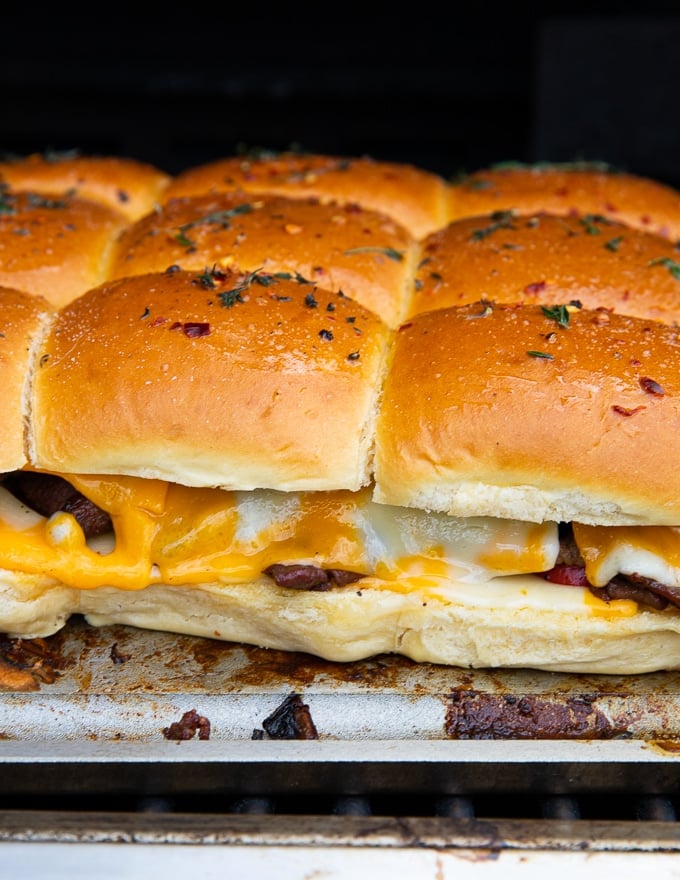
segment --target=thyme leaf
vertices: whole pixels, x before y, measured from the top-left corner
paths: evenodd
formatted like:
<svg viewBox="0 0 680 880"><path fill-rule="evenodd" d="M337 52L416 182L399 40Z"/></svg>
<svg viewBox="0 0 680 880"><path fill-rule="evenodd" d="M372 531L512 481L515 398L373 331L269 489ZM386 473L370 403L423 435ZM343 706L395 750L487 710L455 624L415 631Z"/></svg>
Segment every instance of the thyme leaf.
<svg viewBox="0 0 680 880"><path fill-rule="evenodd" d="M363 247L357 247L344 251L344 255L351 255L363 253L368 253L372 252L376 253L380 253L395 261L402 261L404 257L402 252L390 247L376 247L367 246Z"/></svg>
<svg viewBox="0 0 680 880"><path fill-rule="evenodd" d="M505 210L501 211L496 211L491 214L492 223L486 227L473 230L471 237L471 241L477 242L482 240L497 231L503 229L515 229L513 222L515 216L513 210Z"/></svg>
<svg viewBox="0 0 680 880"><path fill-rule="evenodd" d="M541 306L542 313L547 317L556 322L560 326L566 328L569 326L570 318L570 314L567 306L563 304L550 307Z"/></svg>
<svg viewBox="0 0 680 880"><path fill-rule="evenodd" d="M661 265L668 269L668 270L675 279L680 280L680 262L674 260L669 257L660 257L650 260L647 265L650 266Z"/></svg>
<svg viewBox="0 0 680 880"><path fill-rule="evenodd" d="M183 224L178 227L178 232L175 238L183 247L193 247L196 243L186 234L191 230L199 226L206 225L218 225L225 230L230 228L230 220L235 217L253 211L253 206L249 203L245 203L229 209L212 212Z"/></svg>
<svg viewBox="0 0 680 880"><path fill-rule="evenodd" d="M528 356L541 359L545 359L552 360L553 356L552 354L540 351L533 350L529 350L526 352Z"/></svg>

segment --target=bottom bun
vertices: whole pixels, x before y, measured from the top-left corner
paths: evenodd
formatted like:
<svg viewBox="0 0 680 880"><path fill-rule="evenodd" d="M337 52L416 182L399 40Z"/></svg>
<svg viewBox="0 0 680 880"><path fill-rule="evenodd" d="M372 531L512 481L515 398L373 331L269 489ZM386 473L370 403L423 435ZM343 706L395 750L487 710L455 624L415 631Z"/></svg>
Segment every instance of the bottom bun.
<svg viewBox="0 0 680 880"><path fill-rule="evenodd" d="M513 601L499 600L491 583L479 588L480 602L455 600L455 587L405 592L358 585L321 592L301 592L279 588L264 580L238 585L213 584L190 587L153 586L135 592L106 587L81 591L5 572L0 585L0 612L3 628L12 636L30 637L47 636L61 628L72 613L82 614L91 625L127 624L137 627L251 644L259 647L304 652L332 661L348 662L383 653L401 654L415 661L473 668L524 667L552 671L615 674L630 674L680 668L680 613L645 611L607 613L605 604L578 597L581 589L548 585L536 578L536 597L525 586Z"/></svg>

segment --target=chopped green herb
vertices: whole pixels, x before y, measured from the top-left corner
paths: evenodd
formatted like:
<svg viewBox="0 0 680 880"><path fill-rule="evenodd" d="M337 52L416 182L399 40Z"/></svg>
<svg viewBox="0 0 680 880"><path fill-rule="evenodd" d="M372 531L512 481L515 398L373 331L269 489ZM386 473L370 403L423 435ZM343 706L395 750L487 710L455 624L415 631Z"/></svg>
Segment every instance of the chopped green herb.
<svg viewBox="0 0 680 880"><path fill-rule="evenodd" d="M647 266L661 265L668 269L668 270L675 279L680 280L680 262L675 261L668 257L660 257L649 261Z"/></svg>
<svg viewBox="0 0 680 880"><path fill-rule="evenodd" d="M597 224L606 225L610 225L611 221L606 217L596 214L587 214L580 218L579 221L584 227L588 235L598 235L602 232Z"/></svg>
<svg viewBox="0 0 680 880"><path fill-rule="evenodd" d="M604 246L606 249L612 252L617 252L620 246L624 239L624 236L618 236L606 242Z"/></svg>
<svg viewBox="0 0 680 880"><path fill-rule="evenodd" d="M275 273L274 272L272 277L282 280L294 280L300 284L314 284L314 282L307 279L298 272L292 274L288 272L279 272Z"/></svg>
<svg viewBox="0 0 680 880"><path fill-rule="evenodd" d="M570 314L567 306L563 304L550 307L542 306L541 309L544 315L558 323L558 325L565 328L569 326L570 318Z"/></svg>
<svg viewBox="0 0 680 880"><path fill-rule="evenodd" d="M10 194L9 186L4 183L0 183L0 214L14 214L16 210L15 205L15 200L12 194Z"/></svg>
<svg viewBox="0 0 680 880"><path fill-rule="evenodd" d="M508 170L525 170L546 171L552 170L561 171L591 171L605 173L616 173L617 169L612 165L603 161L574 159L576 160L564 162L553 162L541 161L533 163L527 163L512 160L496 163L491 166L491 170L497 171Z"/></svg>
<svg viewBox="0 0 680 880"><path fill-rule="evenodd" d="M246 275L241 284L229 291L220 293L219 295L222 305L227 307L231 307L237 302L245 302L242 294L253 284L265 287L278 283L272 275L265 273L261 273L261 269L257 269Z"/></svg>
<svg viewBox="0 0 680 880"><path fill-rule="evenodd" d="M484 228L476 229L472 232L471 240L477 242L482 240L500 229L515 229L514 222L514 213L511 209L506 211L496 211L491 214L492 223L488 226Z"/></svg>
<svg viewBox="0 0 680 880"><path fill-rule="evenodd" d="M224 229L229 229L231 219L237 216L251 212L254 209L250 203L245 203L231 208L220 211L212 212L196 219L188 222L178 227L178 232L175 237L179 244L185 247L192 247L196 244L187 234L190 230L203 225L217 225Z"/></svg>
<svg viewBox="0 0 680 880"><path fill-rule="evenodd" d="M140 320L146 319L150 314L150 310L147 306L144 311L140 317Z"/></svg>
<svg viewBox="0 0 680 880"><path fill-rule="evenodd" d="M553 359L553 355L549 353L533 350L528 350L527 353L528 356L541 359L546 359L551 360Z"/></svg>
<svg viewBox="0 0 680 880"><path fill-rule="evenodd" d="M344 251L344 255L350 255L373 252L382 254L395 261L402 261L404 258L403 253L391 247L376 247L367 246L354 248Z"/></svg>
<svg viewBox="0 0 680 880"><path fill-rule="evenodd" d="M315 297L313 293L310 293L305 296L305 305L309 308L315 308L318 306L318 302Z"/></svg>

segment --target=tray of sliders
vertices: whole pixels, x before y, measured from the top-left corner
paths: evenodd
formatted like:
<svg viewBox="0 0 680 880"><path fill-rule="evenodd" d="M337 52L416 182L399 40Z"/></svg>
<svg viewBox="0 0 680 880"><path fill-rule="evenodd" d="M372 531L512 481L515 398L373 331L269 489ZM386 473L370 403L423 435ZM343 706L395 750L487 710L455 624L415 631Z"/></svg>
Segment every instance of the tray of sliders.
<svg viewBox="0 0 680 880"><path fill-rule="evenodd" d="M231 762L239 766L306 761L313 765L404 762L431 765L431 782L451 761L495 785L502 759L510 786L556 761L563 781L578 766L608 761L617 774L601 769L603 785L641 772L656 788L675 784L680 654L680 258L680 195L667 185L595 164L499 165L450 181L417 167L372 159L290 153L230 156L172 175L135 159L62 154L22 156L0 163L0 365L3 384L0 504L0 759L8 765L54 760Z"/></svg>

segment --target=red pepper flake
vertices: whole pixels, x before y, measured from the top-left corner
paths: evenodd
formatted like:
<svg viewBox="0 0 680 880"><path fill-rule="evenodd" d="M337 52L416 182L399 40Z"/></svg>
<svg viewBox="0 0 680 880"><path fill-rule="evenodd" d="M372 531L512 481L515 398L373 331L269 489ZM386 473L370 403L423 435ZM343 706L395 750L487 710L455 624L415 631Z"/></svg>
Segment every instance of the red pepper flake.
<svg viewBox="0 0 680 880"><path fill-rule="evenodd" d="M131 656L129 653L125 653L121 652L118 648L118 644L114 643L111 648L110 655L112 662L117 665L123 664L129 660Z"/></svg>
<svg viewBox="0 0 680 880"><path fill-rule="evenodd" d="M545 280L537 282L531 283L525 286L524 290L525 294L530 295L536 295L545 289L547 285Z"/></svg>
<svg viewBox="0 0 680 880"><path fill-rule="evenodd" d="M632 416L645 409L645 406L639 406L635 408L631 409L618 405L613 405L612 410L618 414L623 416L628 417Z"/></svg>
<svg viewBox="0 0 680 880"><path fill-rule="evenodd" d="M155 317L149 326L154 327L160 326L161 324L165 323L168 319L164 317L161 316Z"/></svg>
<svg viewBox="0 0 680 880"><path fill-rule="evenodd" d="M639 378L639 384L643 391L654 396L658 396L659 397L664 396L665 392L662 386L653 379L646 377Z"/></svg>
<svg viewBox="0 0 680 880"><path fill-rule="evenodd" d="M206 336L210 334L210 325L206 322L183 322L176 321L171 324L169 328L171 331L182 330L185 335L190 338L196 338Z"/></svg>
<svg viewBox="0 0 680 880"><path fill-rule="evenodd" d="M188 322L183 324L183 331L186 336L190 338L197 338L206 336L210 334L210 325L206 322Z"/></svg>

